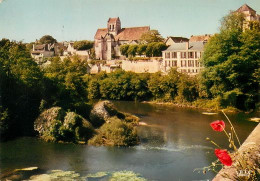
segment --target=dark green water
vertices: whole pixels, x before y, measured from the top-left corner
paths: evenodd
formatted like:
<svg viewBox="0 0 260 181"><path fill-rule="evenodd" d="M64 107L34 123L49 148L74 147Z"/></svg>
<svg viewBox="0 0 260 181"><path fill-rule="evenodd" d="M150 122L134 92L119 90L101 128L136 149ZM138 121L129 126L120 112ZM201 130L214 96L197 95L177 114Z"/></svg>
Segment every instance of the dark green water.
<svg viewBox="0 0 260 181"><path fill-rule="evenodd" d="M31 167L36 166L46 171L58 169L76 171L82 175L86 175L90 173L96 173L101 171L112 172L125 170L137 173L149 180L177 181L180 180L210 180L215 176L211 172L204 175L192 171L196 168L203 167L208 165L217 158L214 155L214 146L207 142L204 138L209 137L217 142L219 145L227 147L225 134L213 131L209 125L211 121L225 119L221 112L216 115L203 115L202 111L165 106L153 105L131 102L115 102L116 107L122 111L131 113L140 117L142 122L148 123L148 126L138 126L138 132L141 138L141 145L129 148L119 148L95 147L83 145L48 143L43 142L35 138L21 138L0 144L0 164L1 172L18 168ZM237 114L229 115L242 142L255 127L256 123L245 120L251 116L241 113Z"/></svg>

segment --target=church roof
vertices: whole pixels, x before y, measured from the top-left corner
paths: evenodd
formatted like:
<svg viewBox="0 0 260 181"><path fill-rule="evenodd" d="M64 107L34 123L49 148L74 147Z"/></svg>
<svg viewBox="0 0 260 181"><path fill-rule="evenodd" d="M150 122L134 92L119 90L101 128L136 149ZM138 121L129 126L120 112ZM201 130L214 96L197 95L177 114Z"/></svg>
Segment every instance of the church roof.
<svg viewBox="0 0 260 181"><path fill-rule="evenodd" d="M238 9L237 8L237 12L242 12L244 11L255 12L253 13L257 12L246 4L245 4L242 6Z"/></svg>
<svg viewBox="0 0 260 181"><path fill-rule="evenodd" d="M149 26L146 26L142 27L136 27L122 28L120 32L115 36L115 39L124 40L129 40L127 41L135 40L139 40L141 38L142 34L150 30L150 27Z"/></svg>
<svg viewBox="0 0 260 181"><path fill-rule="evenodd" d="M136 27L122 28L119 32L115 37L116 40L125 40L129 41L134 40L139 40L141 38L142 34L150 30L150 28L149 26L145 26L143 27ZM96 39L100 39L102 37L100 36L105 37L105 36L108 32L107 28L100 28L102 29L98 29L96 33L94 38Z"/></svg>
<svg viewBox="0 0 260 181"><path fill-rule="evenodd" d="M94 38L96 39L100 39L102 35L103 38L108 32L107 28L101 28L99 29L98 29L96 33Z"/></svg>
<svg viewBox="0 0 260 181"><path fill-rule="evenodd" d="M194 35L191 36L189 41L192 42L204 41L208 41L211 36L212 35L206 34L205 35L201 35L193 36Z"/></svg>
<svg viewBox="0 0 260 181"><path fill-rule="evenodd" d="M118 17L116 18L109 18L108 23L116 23L116 21L120 18Z"/></svg>

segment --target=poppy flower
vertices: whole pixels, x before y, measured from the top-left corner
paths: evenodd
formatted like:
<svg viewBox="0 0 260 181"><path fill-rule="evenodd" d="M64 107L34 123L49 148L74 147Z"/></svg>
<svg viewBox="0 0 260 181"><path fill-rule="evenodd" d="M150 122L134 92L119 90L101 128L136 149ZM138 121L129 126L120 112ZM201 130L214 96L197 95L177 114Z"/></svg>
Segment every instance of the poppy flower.
<svg viewBox="0 0 260 181"><path fill-rule="evenodd" d="M213 122L209 125L211 126L213 130L218 131L220 132L224 130L225 126L225 125L224 121L220 120L218 120Z"/></svg>
<svg viewBox="0 0 260 181"><path fill-rule="evenodd" d="M232 164L232 160L227 151L226 150L216 149L215 148L215 153L218 158L222 164L226 165L227 166L231 166Z"/></svg>

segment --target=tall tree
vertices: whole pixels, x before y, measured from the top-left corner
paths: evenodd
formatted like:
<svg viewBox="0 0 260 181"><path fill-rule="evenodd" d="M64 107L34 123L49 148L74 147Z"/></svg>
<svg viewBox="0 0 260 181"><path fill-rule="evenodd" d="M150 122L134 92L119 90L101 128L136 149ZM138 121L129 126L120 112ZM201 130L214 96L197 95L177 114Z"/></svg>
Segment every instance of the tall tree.
<svg viewBox="0 0 260 181"><path fill-rule="evenodd" d="M259 29L255 28L243 30L243 21L245 21L242 14L230 12L230 14L222 19L222 23L219 34L214 35L209 41L205 47L205 50L202 59L205 69L202 73L202 78L201 80L203 89L206 91L209 98L214 98L218 96L222 98L222 106L233 106L242 109L248 109L255 108L257 101L259 78L257 81L256 77L259 65L260 50L259 52L260 44L260 33Z"/></svg>

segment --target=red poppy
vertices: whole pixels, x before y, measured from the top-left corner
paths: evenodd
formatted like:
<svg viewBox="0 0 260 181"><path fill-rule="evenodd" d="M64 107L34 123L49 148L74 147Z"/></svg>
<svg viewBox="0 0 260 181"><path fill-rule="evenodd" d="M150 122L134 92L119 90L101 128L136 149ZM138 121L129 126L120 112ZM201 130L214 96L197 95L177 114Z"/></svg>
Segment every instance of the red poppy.
<svg viewBox="0 0 260 181"><path fill-rule="evenodd" d="M227 166L231 166L232 164L232 160L227 151L226 150L216 149L215 148L215 153L218 158L222 164L226 165Z"/></svg>
<svg viewBox="0 0 260 181"><path fill-rule="evenodd" d="M211 126L213 130L218 131L220 132L224 130L225 126L225 125L224 121L220 120L218 120L213 122L209 125Z"/></svg>

